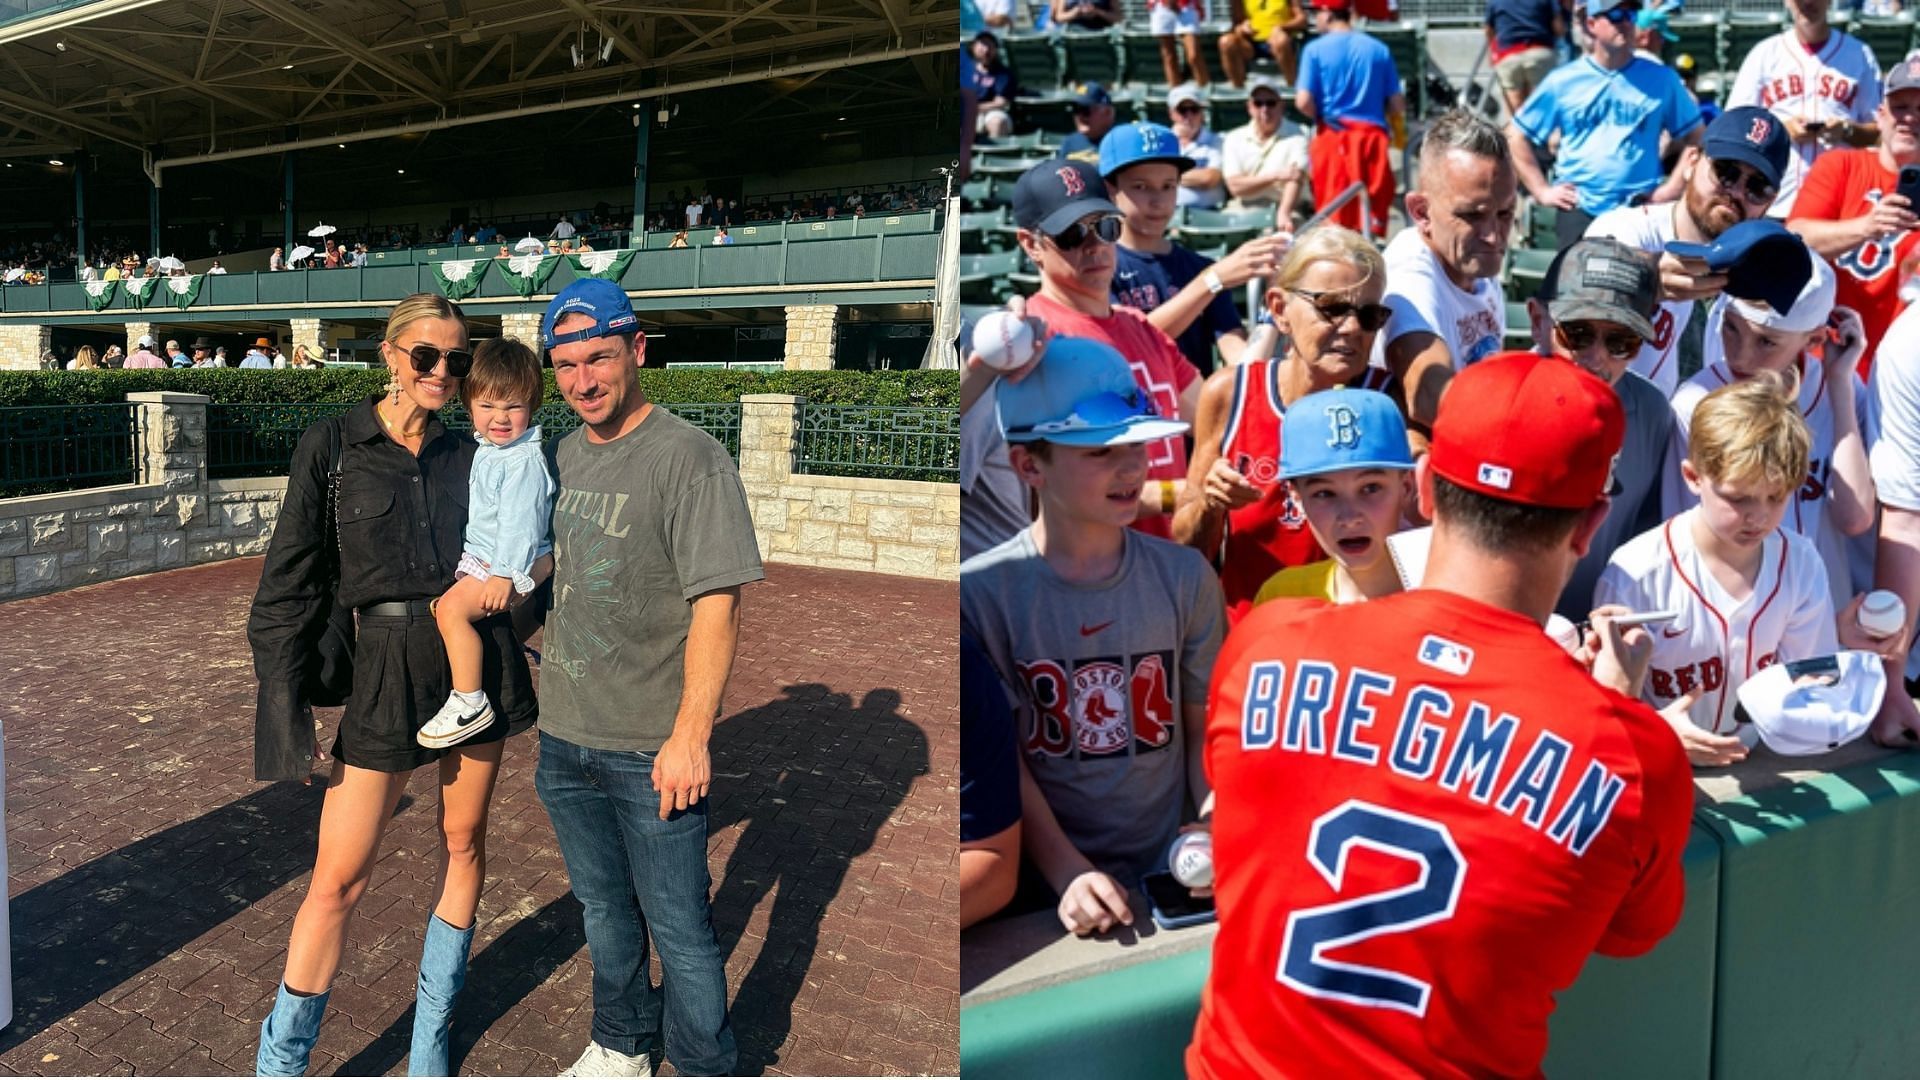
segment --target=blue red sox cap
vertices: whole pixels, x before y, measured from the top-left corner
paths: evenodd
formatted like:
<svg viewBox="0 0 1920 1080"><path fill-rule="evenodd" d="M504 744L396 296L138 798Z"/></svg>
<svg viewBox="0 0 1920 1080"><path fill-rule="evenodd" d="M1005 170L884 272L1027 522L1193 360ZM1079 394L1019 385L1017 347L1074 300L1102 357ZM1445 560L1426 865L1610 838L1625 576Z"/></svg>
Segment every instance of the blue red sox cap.
<svg viewBox="0 0 1920 1080"><path fill-rule="evenodd" d="M1056 236L1090 213L1118 214L1119 210L1107 197L1106 183L1094 164L1077 160L1050 160L1030 168L1016 184L1013 196L1014 220L1020 228L1040 231L1050 236Z"/></svg>
<svg viewBox="0 0 1920 1080"><path fill-rule="evenodd" d="M1287 408L1283 421L1280 478L1289 480L1351 469L1413 470L1404 420L1393 400L1383 393L1363 389L1339 388L1306 395Z"/></svg>
<svg viewBox="0 0 1920 1080"><path fill-rule="evenodd" d="M1136 164L1155 162L1172 164L1181 172L1193 169L1195 161L1182 153L1178 137L1171 129L1159 124L1141 121L1114 127L1102 140L1099 147L1099 172L1110 179L1124 169Z"/></svg>
<svg viewBox="0 0 1920 1080"><path fill-rule="evenodd" d="M1703 147L1706 156L1714 160L1727 159L1741 162L1754 168L1771 184L1778 187L1792 151L1790 138L1784 125L1768 109L1752 106L1743 106L1726 110L1708 126L1704 134Z"/></svg>
<svg viewBox="0 0 1920 1080"><path fill-rule="evenodd" d="M581 278L566 286L549 304L540 327L540 340L545 349L593 338L638 332L639 326L628 296L615 282L597 278ZM592 326L556 336L554 326L561 318L576 313L590 316L595 320Z"/></svg>

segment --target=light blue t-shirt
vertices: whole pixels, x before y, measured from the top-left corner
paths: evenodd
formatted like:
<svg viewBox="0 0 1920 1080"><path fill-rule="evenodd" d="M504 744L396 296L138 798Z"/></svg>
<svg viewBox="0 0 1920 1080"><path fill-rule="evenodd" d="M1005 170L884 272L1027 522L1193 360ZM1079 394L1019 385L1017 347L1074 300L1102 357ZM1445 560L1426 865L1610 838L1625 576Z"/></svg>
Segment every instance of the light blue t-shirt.
<svg viewBox="0 0 1920 1080"><path fill-rule="evenodd" d="M463 541L464 551L489 564L491 575L512 577L517 593L530 593L535 585L529 573L536 559L551 552L550 520L556 489L542 449L540 427L534 426L506 446L497 446L475 432L479 446L469 472L469 513Z"/></svg>
<svg viewBox="0 0 1920 1080"><path fill-rule="evenodd" d="M1628 203L1631 198L1651 191L1661 183L1660 138L1663 132L1682 139L1702 124L1699 108L1670 68L1636 56L1622 71L1608 71L1586 55L1551 72L1517 113L1513 121L1532 143L1543 146L1557 129L1562 139L1552 179L1575 186L1580 210L1595 215Z"/></svg>
<svg viewBox="0 0 1920 1080"><path fill-rule="evenodd" d="M1386 129L1386 108L1388 99L1403 91L1399 76L1386 45L1359 30L1328 33L1307 43L1301 54L1299 87L1311 96L1320 118L1337 129L1344 121L1362 121Z"/></svg>

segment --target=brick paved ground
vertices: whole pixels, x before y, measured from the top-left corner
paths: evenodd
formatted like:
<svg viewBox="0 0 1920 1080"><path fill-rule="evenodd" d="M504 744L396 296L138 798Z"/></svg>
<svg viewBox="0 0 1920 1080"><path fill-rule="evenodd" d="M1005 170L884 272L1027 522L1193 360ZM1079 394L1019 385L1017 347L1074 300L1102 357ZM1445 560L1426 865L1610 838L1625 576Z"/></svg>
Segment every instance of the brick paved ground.
<svg viewBox="0 0 1920 1080"><path fill-rule="evenodd" d="M4 722L16 1019L0 1036L0 1074L250 1074L258 1025L271 1001L314 851L319 789L251 781L252 680L243 622L260 563L250 558L0 605L0 722ZM744 1074L957 1074L957 896L953 824L957 805L956 589L950 584L771 565L767 582L748 589L739 658L717 735L710 860ZM585 1046L590 1012L588 955L553 834L532 787L536 740L522 735L509 744L489 831L490 862L470 980L454 1033L456 1067L471 1075L553 1075ZM404 1072L416 963L433 880L434 789L416 777L358 915L313 1062L315 1073L372 1075Z"/></svg>

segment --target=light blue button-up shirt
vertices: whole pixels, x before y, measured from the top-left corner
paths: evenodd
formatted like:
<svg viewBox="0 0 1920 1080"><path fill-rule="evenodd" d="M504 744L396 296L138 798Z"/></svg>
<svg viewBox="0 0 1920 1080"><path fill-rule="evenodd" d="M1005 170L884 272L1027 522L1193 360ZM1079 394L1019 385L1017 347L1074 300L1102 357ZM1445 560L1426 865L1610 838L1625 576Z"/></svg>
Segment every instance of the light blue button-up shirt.
<svg viewBox="0 0 1920 1080"><path fill-rule="evenodd" d="M529 573L536 559L551 552L550 518L557 487L546 465L539 426L533 426L511 443L497 447L478 432L474 433L479 445L470 470L470 506L464 541L464 551L488 563L493 577L511 577L517 593L530 593L535 585Z"/></svg>

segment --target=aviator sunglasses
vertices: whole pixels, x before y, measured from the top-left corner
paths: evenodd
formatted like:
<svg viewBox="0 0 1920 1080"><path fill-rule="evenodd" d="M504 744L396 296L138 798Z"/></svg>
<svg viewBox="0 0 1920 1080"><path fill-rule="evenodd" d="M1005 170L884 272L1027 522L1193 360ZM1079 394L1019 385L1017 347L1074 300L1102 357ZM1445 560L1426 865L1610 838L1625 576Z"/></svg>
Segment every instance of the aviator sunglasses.
<svg viewBox="0 0 1920 1080"><path fill-rule="evenodd" d="M453 378L465 378L470 372L473 361L472 353L465 350L441 350L431 345L422 343L405 350L415 371L423 375L432 373L444 356L447 366L447 376Z"/></svg>
<svg viewBox="0 0 1920 1080"><path fill-rule="evenodd" d="M1076 222L1052 237L1056 246L1063 250L1074 250L1085 244L1090 236L1106 244L1113 244L1119 239L1122 229L1121 217L1114 215L1106 215L1095 220L1090 226L1083 222Z"/></svg>
<svg viewBox="0 0 1920 1080"><path fill-rule="evenodd" d="M1359 304L1343 301L1322 303L1321 298L1329 293L1300 290L1287 290L1307 301L1324 320L1336 327L1350 315L1356 317L1362 330L1368 332L1378 331L1388 320L1392 313L1391 308L1383 304Z"/></svg>

